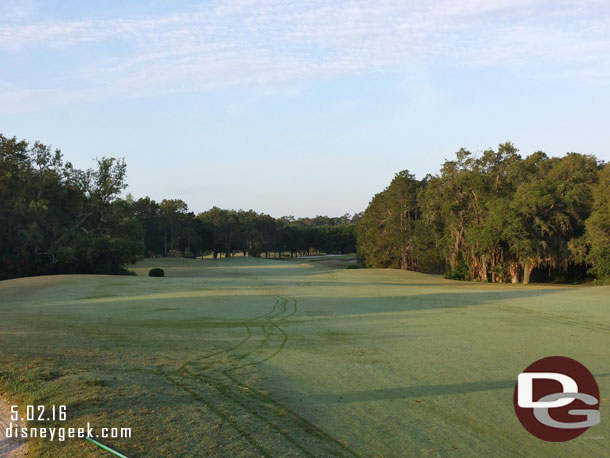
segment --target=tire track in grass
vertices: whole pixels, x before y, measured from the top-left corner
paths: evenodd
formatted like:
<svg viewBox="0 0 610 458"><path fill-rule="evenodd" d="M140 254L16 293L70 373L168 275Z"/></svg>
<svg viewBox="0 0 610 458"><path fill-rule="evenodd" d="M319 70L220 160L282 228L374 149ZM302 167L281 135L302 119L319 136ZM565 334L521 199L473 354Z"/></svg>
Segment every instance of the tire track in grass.
<svg viewBox="0 0 610 458"><path fill-rule="evenodd" d="M201 383L203 387L196 391L201 396L209 395L209 388L214 389L211 398L217 401L218 397L231 406L232 417L237 417L240 411L246 412L249 417L254 419L259 423L277 433L284 439L305 456L312 457L320 456L353 457L358 457L357 454L313 424L290 409L266 395L253 388L233 385L244 383L237 378L222 373L230 382L221 378L219 373L215 376L187 373L188 377Z"/></svg>
<svg viewBox="0 0 610 458"><path fill-rule="evenodd" d="M202 356L198 359L203 360L208 360L216 356L225 356L229 353L245 345L253 336L252 330L248 324L245 324L244 327L246 330L247 334L245 338L232 347L215 351L208 355ZM271 311L266 313L251 320L255 322L265 318L266 317L273 314L276 310L279 302L279 297L278 297ZM208 363L213 364L219 362L213 360Z"/></svg>
<svg viewBox="0 0 610 458"><path fill-rule="evenodd" d="M288 342L288 337L279 324L298 312L297 299L278 296L271 311L246 322L244 326L248 335L237 344L227 349L222 349L186 364L200 370L209 370L218 365L227 365L227 359L232 360L233 370L241 367L257 365L278 355ZM260 356L257 361L243 362L246 358L271 350L271 354ZM269 343L275 339L281 341L278 345L270 348ZM237 350L243 351L239 354Z"/></svg>
<svg viewBox="0 0 610 458"><path fill-rule="evenodd" d="M241 341L234 346L227 349L224 349L216 351L208 355L204 356L203 356L199 359L207 359L211 358L215 356L226 354L228 352L230 352L239 348L252 338L252 332L249 326L245 325L244 326L247 331L247 336Z"/></svg>
<svg viewBox="0 0 610 458"><path fill-rule="evenodd" d="M252 332L249 325L244 325L247 332L247 336L235 346L225 349L218 350L211 354L203 356L198 359L208 359L218 355L222 355L235 350L246 344L252 337ZM249 323L256 322L263 320L268 317L273 315L276 311L280 302L281 298L277 297L273 307L271 311L250 320ZM293 314L296 313L296 306L295 311Z"/></svg>
<svg viewBox="0 0 610 458"><path fill-rule="evenodd" d="M231 393L232 387L229 385L212 377L207 377L193 374L189 374L191 381L202 382L205 386L204 390L196 388L184 389L196 398L204 398L206 394L211 395L212 401L206 399L206 405L213 404L219 400L231 406L231 417L236 418L240 418L240 413L244 413L250 418L254 419L258 423L272 430L277 433L293 447L306 456L311 457L316 456L311 453L289 433L284 424L280 425L266 414L264 406L262 409L255 405L240 393ZM265 448L252 437L252 433L248 431L249 442L258 444L263 449ZM244 427L231 420L231 426L237 426L236 430L241 431L245 431ZM213 389L211 394L209 388Z"/></svg>
<svg viewBox="0 0 610 458"><path fill-rule="evenodd" d="M359 455L348 448L347 444L334 438L311 422L264 393L250 386L235 374L235 370L256 366L272 359L281 353L288 341L288 335L281 326L298 312L297 299L276 295L274 304L270 311L245 322L244 326L248 335L235 345L186 363L172 375L166 373L167 380L185 391L198 401L206 405L224 421L242 435L258 452L268 457L272 451L262 444L268 443L268 436L257 429L240 423L239 419L244 413L265 429L274 431L298 454L310 457L319 456L358 457ZM257 288L262 290L266 285L259 281ZM231 407L227 413L227 406Z"/></svg>
<svg viewBox="0 0 610 458"><path fill-rule="evenodd" d="M240 364L232 368L224 370L227 371L234 371L234 370L250 366L258 365L271 359L278 355L284 348L288 340L287 334L278 326L273 325L273 328L278 330L282 336L282 341L280 345L269 355L257 361L248 363ZM254 351L257 351L269 341L273 331L266 334L266 336L260 348ZM248 354L239 360L242 361L246 357L250 355ZM267 333L266 328L262 328L266 331Z"/></svg>
<svg viewBox="0 0 610 458"><path fill-rule="evenodd" d="M264 324L259 325L264 334L264 337L257 347L253 350L237 357L239 364L229 370L233 370L249 366L257 365L269 360L278 355L284 348L288 340L288 336L282 328L277 323L282 322L290 316L294 315L297 311L297 300L293 298L287 298L279 296L274 307L277 311L269 315L264 315ZM246 363L242 363L246 358L265 349L268 343L276 336L281 338L281 343L275 349L271 348L272 353L267 356L261 358L257 361ZM288 309L288 303L292 304L293 310L287 315L285 315ZM274 320L278 317L282 317L280 320ZM261 318L257 318L256 320L261 320Z"/></svg>
<svg viewBox="0 0 610 458"><path fill-rule="evenodd" d="M300 415L268 396L252 387L235 375L234 371L258 365L275 357L281 353L288 341L288 335L282 327L283 323L298 312L297 299L277 295L275 302L270 311L247 322L248 336L233 347L214 353L219 357L212 361L204 357L199 360L186 363L178 370L182 375L182 385L185 381L184 376L199 387L184 389L198 399L205 400L207 406L219 400L232 406L233 418L238 418L237 412L244 412L259 423L277 433L304 456L359 456L344 444L335 439ZM236 430L241 432L244 428L237 423ZM249 438L255 443L261 445L253 438ZM210 396L210 388L214 392Z"/></svg>
<svg viewBox="0 0 610 458"><path fill-rule="evenodd" d="M237 361L241 363L246 358L264 349L267 344L275 334L274 331L277 330L283 335L280 351L285 345L288 338L286 333L275 323L274 318L285 314L287 310L287 305L289 301L292 301L296 311L296 299L289 299L284 297L278 296L271 314L266 314L252 320L251 324L257 323L258 326L262 331L264 335L255 348L241 355L236 356ZM271 358L269 357L265 358L261 358L257 363L249 363L248 365L258 364ZM278 354L280 352L274 352L272 357ZM244 367L243 365L239 365L234 368Z"/></svg>
<svg viewBox="0 0 610 458"><path fill-rule="evenodd" d="M236 373L237 369L247 369L263 363L279 355L287 344L289 337L283 326L287 320L298 312L298 304L295 298L276 295L272 308L266 313L246 321L240 320L247 334L234 345L185 363L178 369L134 370L148 374L159 376L188 395L196 402L205 406L225 424L241 436L252 448L251 452L261 456L307 456L360 457L357 453L349 448L345 442L338 440L299 414L249 384L246 379Z"/></svg>
<svg viewBox="0 0 610 458"><path fill-rule="evenodd" d="M206 407L225 424L233 429L262 457L278 456L276 446L268 445L270 431L278 434L285 442L283 447L292 448L298 456L316 457L323 456L359 458L359 455L306 419L268 396L251 387L244 391L233 384L243 383L238 378L224 374L208 375L194 374L184 370L174 371L138 369L116 371L136 373L159 377L187 394L193 399ZM244 416L254 420L258 426L245 425L238 420ZM294 456L284 449L280 456ZM225 380L220 376L226 376Z"/></svg>
<svg viewBox="0 0 610 458"><path fill-rule="evenodd" d="M252 396L269 408L269 405L276 415L281 417L288 418L293 422L298 425L301 431L306 431L309 435L325 442L333 448L327 450L335 453L339 456L349 456L356 457L360 456L345 445L305 418L294 411L284 406L284 405L252 387L247 387ZM226 372L225 375L235 383L240 382L237 378Z"/></svg>
<svg viewBox="0 0 610 458"><path fill-rule="evenodd" d="M162 374L167 381L188 394L196 400L203 404L208 408L224 422L236 431L254 448L263 456L269 456L268 450L258 442L243 428L235 421L233 419L234 415L226 415L216 404L216 403L206 398L197 390L190 389L186 387L184 382L178 379L174 380L170 375Z"/></svg>

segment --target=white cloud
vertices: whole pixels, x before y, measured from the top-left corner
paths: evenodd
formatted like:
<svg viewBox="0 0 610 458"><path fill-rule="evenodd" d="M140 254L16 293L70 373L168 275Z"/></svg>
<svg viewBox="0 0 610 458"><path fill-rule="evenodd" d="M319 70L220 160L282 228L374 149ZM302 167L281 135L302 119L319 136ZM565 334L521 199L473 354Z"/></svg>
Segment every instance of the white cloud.
<svg viewBox="0 0 610 458"><path fill-rule="evenodd" d="M165 16L133 18L85 18L67 21L0 24L0 57L45 50L66 61L65 73L59 76L64 86L60 92L69 93L72 87L78 87L78 94L141 95L179 90L188 91L221 85L267 84L325 78L339 75L409 68L413 64L440 61L469 66L504 66L537 76L546 64L567 74L609 76L610 43L608 6L602 1L531 0L377 1L351 0L296 2L280 0L217 0L194 9ZM70 60L70 52L90 50L90 56L77 62ZM6 101L6 94L0 94L0 101Z"/></svg>

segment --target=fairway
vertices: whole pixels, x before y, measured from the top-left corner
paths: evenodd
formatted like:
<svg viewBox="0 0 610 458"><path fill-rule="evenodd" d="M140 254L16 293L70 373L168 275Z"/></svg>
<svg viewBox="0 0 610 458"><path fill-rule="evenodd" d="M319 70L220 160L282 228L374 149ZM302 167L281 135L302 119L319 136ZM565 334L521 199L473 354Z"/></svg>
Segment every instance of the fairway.
<svg viewBox="0 0 610 458"><path fill-rule="evenodd" d="M132 428L132 438L102 441L128 456L334 456L357 457L436 456L552 457L603 456L610 447L610 359L610 287L577 287L542 285L497 285L446 280L440 276L386 269L345 269L340 258L328 263L317 259L271 260L239 257L224 259L148 259L132 268L139 276L67 275L25 278L0 282L0 393L20 404L66 405L68 420L54 425ZM601 423L573 441L547 444L524 431L513 411L513 392L517 374L541 357L564 355L582 362L595 376L601 392ZM37 439L28 443L33 456L110 456L87 441L72 438L63 443ZM150 267L163 267L165 278L147 277Z"/></svg>

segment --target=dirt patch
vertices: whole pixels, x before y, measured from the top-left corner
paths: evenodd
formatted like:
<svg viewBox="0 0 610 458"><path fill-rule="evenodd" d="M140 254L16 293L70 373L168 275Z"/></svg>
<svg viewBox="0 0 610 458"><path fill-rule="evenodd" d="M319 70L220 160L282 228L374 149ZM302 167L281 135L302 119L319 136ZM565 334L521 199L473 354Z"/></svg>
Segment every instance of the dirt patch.
<svg viewBox="0 0 610 458"><path fill-rule="evenodd" d="M27 456L27 448L25 440L11 437L6 437L6 430L11 423L15 428L15 422L11 421L10 406L6 399L0 396L0 457L19 458ZM21 421L17 422L19 427L25 426Z"/></svg>

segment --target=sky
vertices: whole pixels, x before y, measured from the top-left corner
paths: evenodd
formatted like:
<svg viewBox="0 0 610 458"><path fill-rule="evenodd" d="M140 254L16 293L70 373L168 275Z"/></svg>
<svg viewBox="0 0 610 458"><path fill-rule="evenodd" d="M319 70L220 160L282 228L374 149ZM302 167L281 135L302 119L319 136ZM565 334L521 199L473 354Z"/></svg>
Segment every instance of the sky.
<svg viewBox="0 0 610 458"><path fill-rule="evenodd" d="M605 0L395 0L344 0L322 1L261 0L169 1L0 0L0 134L52 145L79 168L93 167L96 156L124 157L127 163L129 190L133 197L182 198L195 213L213 207L252 209L276 216L341 215L363 211L374 194L383 190L397 172L407 169L418 177L437 172L462 146L475 153L511 140L524 156L540 150L555 157L570 152L587 153L610 162L610 4Z"/></svg>

